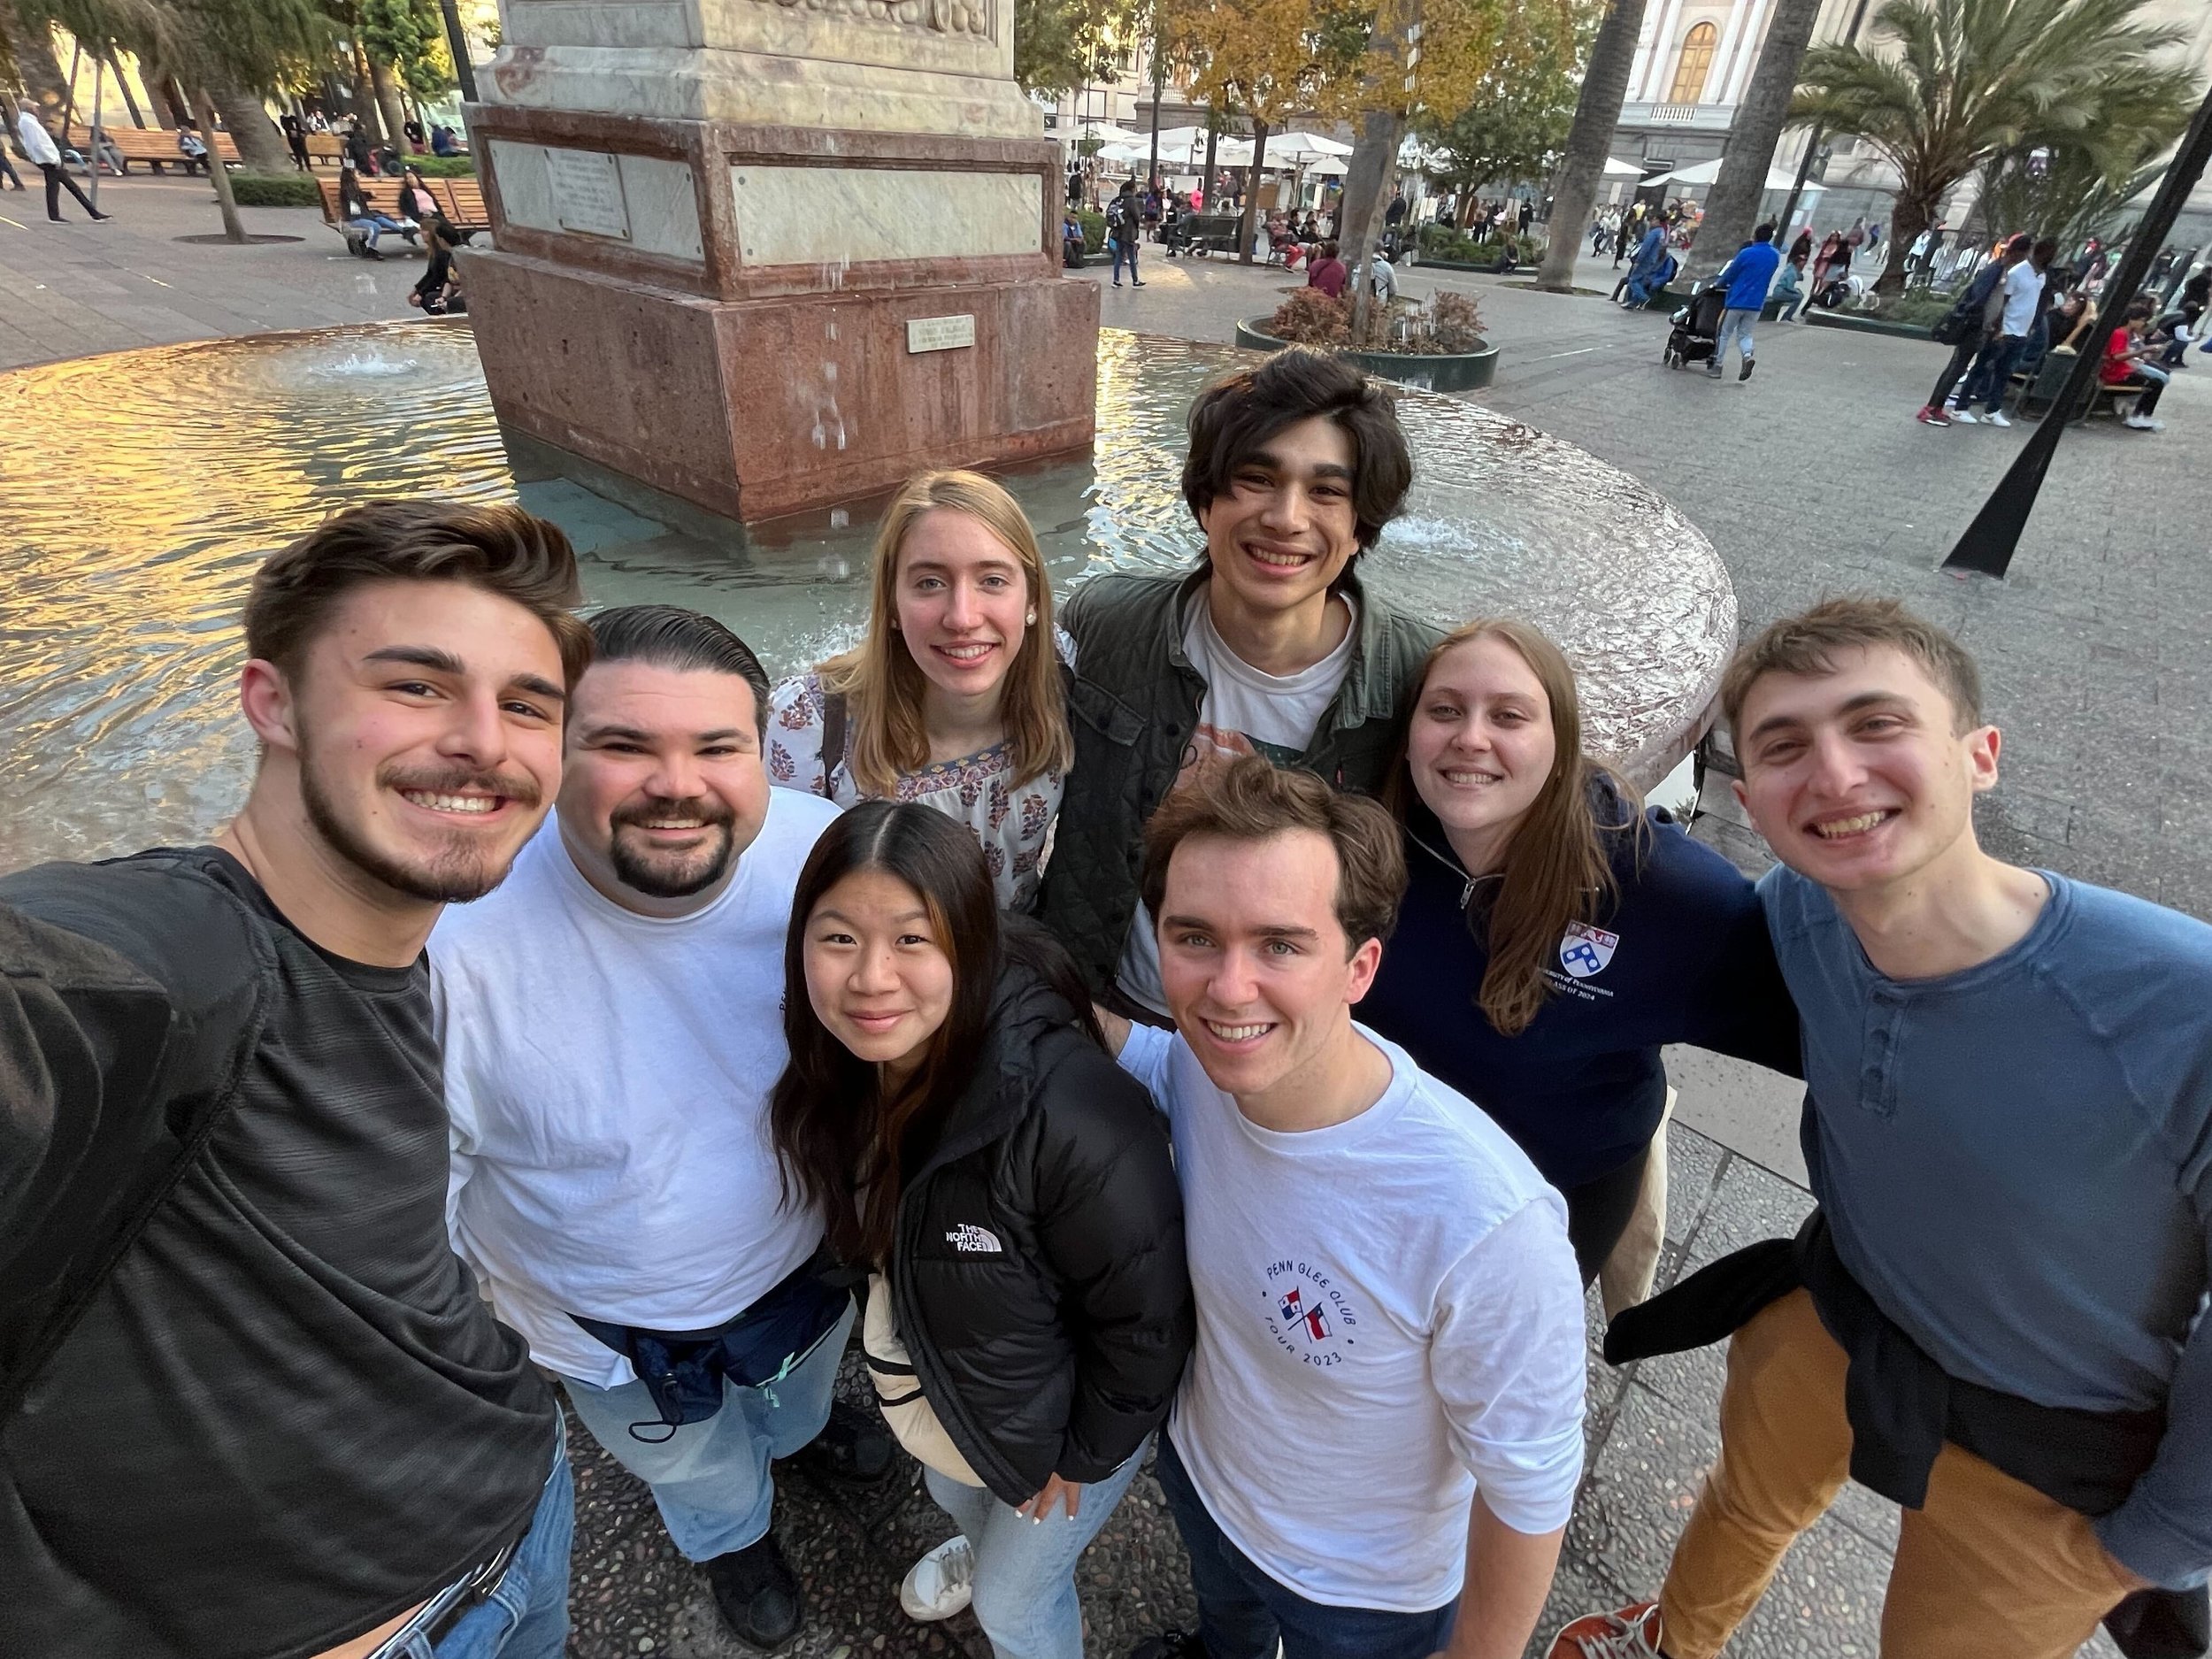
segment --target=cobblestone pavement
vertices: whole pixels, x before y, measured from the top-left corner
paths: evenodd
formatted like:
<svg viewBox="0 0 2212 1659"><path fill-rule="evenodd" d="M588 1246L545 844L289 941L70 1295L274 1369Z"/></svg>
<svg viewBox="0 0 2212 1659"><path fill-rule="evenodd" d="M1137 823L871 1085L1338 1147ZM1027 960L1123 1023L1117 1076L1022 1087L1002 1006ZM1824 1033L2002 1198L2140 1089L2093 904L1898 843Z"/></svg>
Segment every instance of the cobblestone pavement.
<svg viewBox="0 0 2212 1659"><path fill-rule="evenodd" d="M1955 581L1932 568L2024 441L2024 430L1922 429L1909 419L1942 363L1932 343L1797 327L1763 327L1759 373L1747 384L1667 372L1657 362L1666 319L1478 276L1412 272L1404 285L1416 295L1443 284L1479 295L1502 368L1478 400L1579 444L1658 487L1712 538L1732 573L1747 627L1827 592L1869 589L1902 595L1961 632L1983 661L1991 713L2005 730L2004 780L1980 815L1985 838L2000 853L2212 915L2212 671L2204 656L2212 609L2211 359L2181 378L2164 401L2169 432L2138 435L2105 424L2068 434L2008 581ZM0 367L159 342L403 315L415 262L348 259L311 210L249 210L250 229L301 240L242 250L173 241L217 227L204 182L131 180L102 186L113 225L50 227L13 192L0 197ZM1721 1356L1715 1350L1613 1371L1592 1349L1589 1470L1546 1622L1651 1592L1713 1451ZM815 1488L795 1471L782 1480L778 1526L816 1608L794 1652L809 1659L930 1653L987 1655L988 1646L966 1616L933 1629L908 1624L895 1604L898 1576L950 1529L926 1496L910 1486L863 1501ZM645 1492L579 1432L574 1659L655 1653L725 1658L747 1652L721 1634L700 1578L673 1554ZM1891 1506L1853 1488L1796 1548L1732 1653L1756 1659L1877 1654L1877 1610L1896 1526ZM1671 1133L1675 1170L1663 1282L1742 1243L1791 1231L1810 1201L1790 1179L1678 1122ZM1110 1655L1191 1611L1179 1546L1150 1475L1141 1478L1080 1568L1093 1655ZM1226 342L1238 318L1269 311L1292 278L1216 261L1164 261L1145 252L1145 288L1114 290L1095 267L1106 325ZM1756 1132L1731 1138L1785 1169L1791 1094L1768 1080L1745 1095ZM1700 831L1755 871L1767 855L1727 803ZM1578 283L1609 288L1609 268L1586 261Z"/></svg>

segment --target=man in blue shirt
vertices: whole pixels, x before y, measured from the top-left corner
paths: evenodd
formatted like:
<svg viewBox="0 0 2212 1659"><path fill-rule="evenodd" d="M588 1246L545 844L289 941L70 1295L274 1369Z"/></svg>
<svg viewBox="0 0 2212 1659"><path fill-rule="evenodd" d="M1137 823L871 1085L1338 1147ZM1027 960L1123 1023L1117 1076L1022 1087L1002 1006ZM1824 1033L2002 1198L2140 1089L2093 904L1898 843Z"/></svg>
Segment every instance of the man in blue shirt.
<svg viewBox="0 0 2212 1659"><path fill-rule="evenodd" d="M1714 285L1725 285L1727 297L1707 372L1710 378L1722 378L1727 349L1732 340L1738 343L1741 361L1739 380L1749 380L1755 365L1753 331L1781 260L1774 243L1775 226L1770 221L1757 226L1755 234L1712 279Z"/></svg>
<svg viewBox="0 0 2212 1659"><path fill-rule="evenodd" d="M1824 1512L1848 1474L1906 1503L1882 1624L1885 1653L2066 1659L2124 1599L2133 1614L2154 1605L2139 1591L2197 1591L2212 1568L2212 1323L2202 1316L2212 1266L2212 927L2145 901L1993 859L1976 842L1971 801L1997 782L2000 733L1981 718L1976 666L1954 639L1890 601L1838 600L1776 624L1738 653L1721 690L1744 774L1737 793L1782 863L1760 887L1778 956L1801 1015L1809 1095L1801 1135L1820 1214L1796 1242L1801 1288L1783 1288L1736 1330L1721 1410L1722 1448L1656 1601L1574 1621L1554 1648L1560 1659L1710 1659L1755 1604L1792 1540Z"/></svg>

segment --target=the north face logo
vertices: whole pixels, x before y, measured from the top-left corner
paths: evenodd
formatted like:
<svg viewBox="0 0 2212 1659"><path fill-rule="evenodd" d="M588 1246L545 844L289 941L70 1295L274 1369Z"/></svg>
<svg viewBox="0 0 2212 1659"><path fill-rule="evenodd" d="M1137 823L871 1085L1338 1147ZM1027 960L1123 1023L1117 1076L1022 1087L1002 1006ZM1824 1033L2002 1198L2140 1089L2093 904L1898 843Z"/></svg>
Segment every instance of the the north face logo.
<svg viewBox="0 0 2212 1659"><path fill-rule="evenodd" d="M956 1250L963 1253L994 1254L1002 1253L1002 1245L997 1237L987 1229L971 1224L961 1224L945 1234L948 1242Z"/></svg>

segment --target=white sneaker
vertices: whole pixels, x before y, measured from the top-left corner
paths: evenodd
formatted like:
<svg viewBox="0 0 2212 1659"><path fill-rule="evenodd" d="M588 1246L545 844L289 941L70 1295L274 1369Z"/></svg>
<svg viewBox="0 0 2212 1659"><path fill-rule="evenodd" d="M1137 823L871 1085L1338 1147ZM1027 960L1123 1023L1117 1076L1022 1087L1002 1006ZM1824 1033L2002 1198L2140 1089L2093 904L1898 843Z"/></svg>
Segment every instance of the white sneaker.
<svg viewBox="0 0 2212 1659"><path fill-rule="evenodd" d="M898 1594L902 1609L915 1622L933 1622L949 1618L968 1608L972 1599L973 1549L968 1539L957 1533L918 1560L904 1578Z"/></svg>
<svg viewBox="0 0 2212 1659"><path fill-rule="evenodd" d="M1958 424L1978 424L1980 419L1969 410L1962 406L1952 411L1952 419Z"/></svg>
<svg viewBox="0 0 2212 1659"><path fill-rule="evenodd" d="M2126 419L2123 424L2131 429L2142 431L2160 431L2164 429L2164 423L2153 418L2133 415Z"/></svg>
<svg viewBox="0 0 2212 1659"><path fill-rule="evenodd" d="M2009 427L2012 424L2001 409L1988 412L1983 418L1985 423L2001 427Z"/></svg>

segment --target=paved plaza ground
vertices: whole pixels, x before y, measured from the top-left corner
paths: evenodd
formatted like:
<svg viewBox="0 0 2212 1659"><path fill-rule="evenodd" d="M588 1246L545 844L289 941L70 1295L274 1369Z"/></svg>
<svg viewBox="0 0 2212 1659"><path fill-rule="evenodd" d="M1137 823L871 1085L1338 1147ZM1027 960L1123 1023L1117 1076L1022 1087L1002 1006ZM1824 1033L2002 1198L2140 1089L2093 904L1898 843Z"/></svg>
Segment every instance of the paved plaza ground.
<svg viewBox="0 0 2212 1659"><path fill-rule="evenodd" d="M1414 272L1406 285L1417 295L1442 283L1477 295L1502 359L1497 383L1474 399L1581 446L1655 486L1713 539L1734 580L1747 627L1830 592L1895 593L1959 631L1983 662L1990 713L2004 730L2003 780L1980 813L1985 841L2003 856L2115 886L2212 919L2212 357L2197 357L2165 400L2166 433L2137 434L2104 422L2067 435L2008 581L1957 580L1933 568L2025 440L2026 427L1924 429L1910 419L1944 360L1933 343L1802 327L1763 327L1756 378L1716 383L1659 365L1666 320L1489 277ZM351 260L311 210L249 210L250 229L301 240L242 250L174 241L218 227L204 182L129 180L102 188L114 224L48 226L26 196L0 196L0 366L216 334L402 317L419 263ZM1554 1601L1557 1613L1617 1602L1654 1588L1714 1445L1718 1353L1614 1371L1592 1357L1589 1470ZM1708 1056L1670 1056L1682 1092L1665 1276L1794 1225L1809 1205L1793 1144L1793 1091ZM950 1528L920 1494L890 1493L865 1503L812 1489L796 1474L785 1482L780 1528L818 1609L797 1651L810 1657L988 1650L970 1621L919 1630L895 1610L897 1574ZM575 1655L729 1654L695 1574L673 1555L644 1492L580 1435ZM1894 1510L1855 1489L1799 1545L1734 1654L1872 1655ZM1149 1476L1141 1479L1081 1570L1094 1654L1111 1655L1190 1609L1173 1532ZM1227 342L1238 318L1271 311L1290 277L1218 262L1164 262L1146 250L1143 289L1104 288L1101 319L1110 326ZM1723 800L1699 831L1755 871L1766 854ZM1586 261L1579 281L1609 287L1609 269Z"/></svg>

